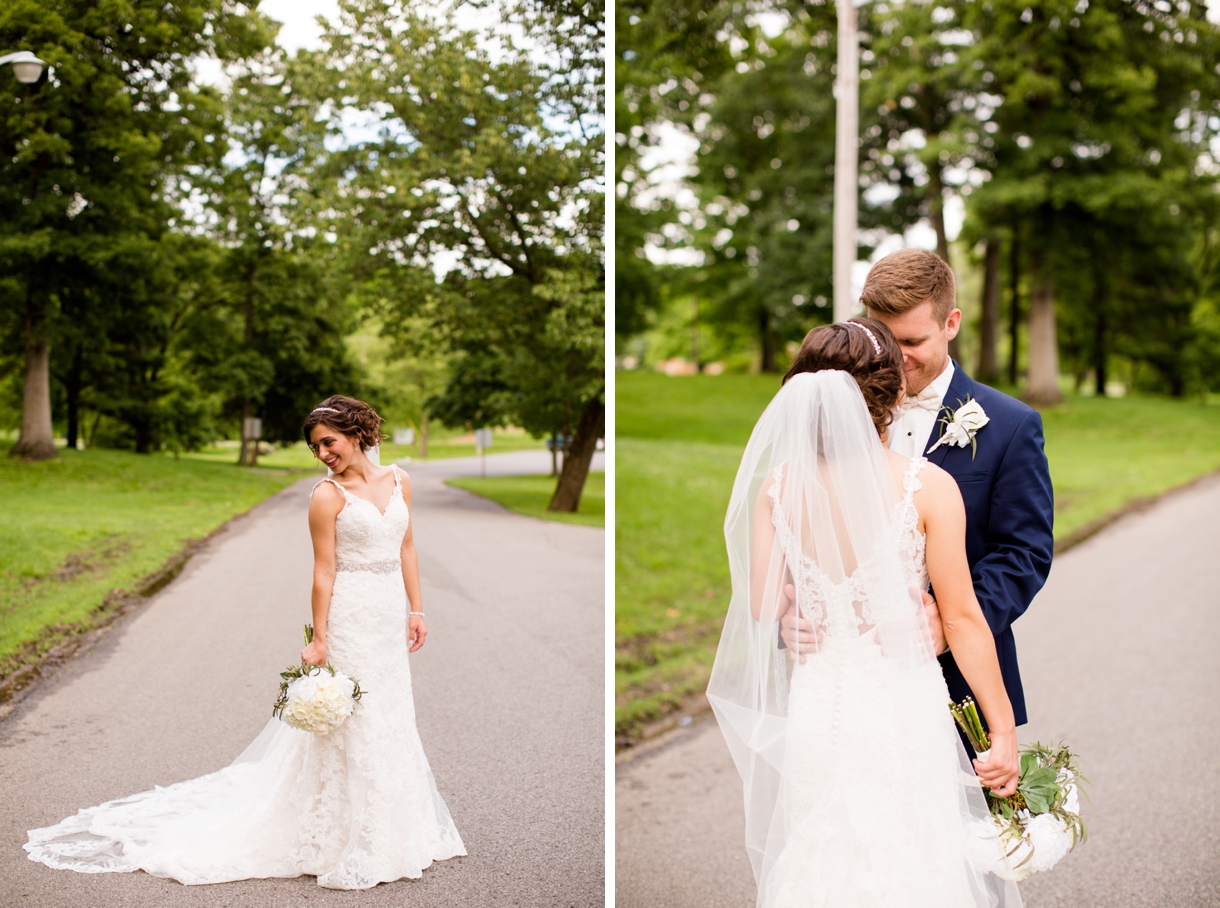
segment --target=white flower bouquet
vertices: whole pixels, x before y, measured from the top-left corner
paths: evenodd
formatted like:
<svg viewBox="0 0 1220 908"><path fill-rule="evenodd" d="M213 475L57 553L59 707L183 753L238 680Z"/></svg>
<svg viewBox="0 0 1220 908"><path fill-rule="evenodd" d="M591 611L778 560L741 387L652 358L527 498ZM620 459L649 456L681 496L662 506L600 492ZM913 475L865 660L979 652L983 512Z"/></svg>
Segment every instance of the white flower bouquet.
<svg viewBox="0 0 1220 908"><path fill-rule="evenodd" d="M296 728L316 734L325 735L342 725L350 715L363 694L358 681L350 678L330 666L316 666L303 662L280 673L282 681L278 698L273 708L273 715ZM312 625L305 625L305 645L312 643L313 631Z"/></svg>
<svg viewBox="0 0 1220 908"><path fill-rule="evenodd" d="M1017 792L1005 798L987 792L991 816L989 821L980 821L976 832L981 839L998 839L1004 855L1001 865L992 869L1003 878L1019 881L1036 872L1049 870L1078 844L1087 840L1087 830L1079 814L1080 784L1088 781L1081 774L1077 757L1064 745L1051 746L1035 743L1022 749L1020 757L1020 774ZM967 698L962 704L950 703L950 710L980 759L987 760L990 744L973 699Z"/></svg>

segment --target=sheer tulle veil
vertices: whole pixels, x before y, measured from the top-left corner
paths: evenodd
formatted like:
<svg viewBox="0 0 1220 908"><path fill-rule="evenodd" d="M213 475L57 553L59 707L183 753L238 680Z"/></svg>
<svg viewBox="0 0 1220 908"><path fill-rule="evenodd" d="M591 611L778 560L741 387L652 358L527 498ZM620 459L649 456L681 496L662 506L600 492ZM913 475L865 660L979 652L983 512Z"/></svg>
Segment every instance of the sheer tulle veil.
<svg viewBox="0 0 1220 908"><path fill-rule="evenodd" d="M885 664L864 677L879 679L868 695L878 700L879 718L889 706L901 710L910 694L905 676L939 677L918 588L912 584L908 552L896 522L902 493L856 380L844 371L801 373L788 380L757 422L737 473L724 526L732 581L732 596L708 689L708 697L743 781L746 816L746 845L759 886L759 905L785 903L768 895L770 878L793 832L792 793L796 773L808 773L808 762L797 767L791 757L790 694L796 663L791 650L778 646L778 622L789 606L784 587L795 587L796 606L825 632L818 651L807 660L816 661L824 650L849 651L864 639L879 645ZM987 813L976 781L963 775L943 734L956 738L942 700L945 723L933 732L948 756L952 815L966 825ZM971 884L980 905L1015 904L983 893L987 886L977 874ZM878 727L878 748L892 730Z"/></svg>

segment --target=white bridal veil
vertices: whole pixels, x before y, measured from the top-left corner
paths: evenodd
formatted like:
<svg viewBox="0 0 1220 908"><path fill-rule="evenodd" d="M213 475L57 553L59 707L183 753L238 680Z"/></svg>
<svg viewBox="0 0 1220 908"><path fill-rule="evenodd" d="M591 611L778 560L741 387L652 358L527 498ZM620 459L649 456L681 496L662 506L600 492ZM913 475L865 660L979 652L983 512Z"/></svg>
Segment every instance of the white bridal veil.
<svg viewBox="0 0 1220 908"><path fill-rule="evenodd" d="M891 904L880 888L873 899L854 882L842 884L847 901L835 898L836 879L851 877L839 864L861 863L862 880L889 874L910 882L909 899L894 904L921 905L919 885L948 874L953 881L934 895L928 905L1015 906L1020 898L985 872L996 847L966 833L986 814L985 802L954 731L920 599L922 550L893 470L855 379L840 370L795 375L784 385L758 421L741 460L724 526L732 581L732 597L707 693L744 784L747 846L759 888L759 906ZM779 645L779 623L794 589L796 606L821 629L818 651L799 664L792 651ZM905 855L891 846L902 835L919 837ZM879 870L870 854L886 850L887 866ZM951 855L949 870L934 864Z"/></svg>

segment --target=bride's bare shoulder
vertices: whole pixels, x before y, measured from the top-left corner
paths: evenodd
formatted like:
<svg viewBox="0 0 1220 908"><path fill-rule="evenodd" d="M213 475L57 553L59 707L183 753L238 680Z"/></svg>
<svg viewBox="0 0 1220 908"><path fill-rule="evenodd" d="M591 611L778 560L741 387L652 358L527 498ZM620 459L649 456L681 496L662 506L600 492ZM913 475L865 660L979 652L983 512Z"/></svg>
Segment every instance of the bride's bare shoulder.
<svg viewBox="0 0 1220 908"><path fill-rule="evenodd" d="M916 505L921 513L944 508L949 508L961 511L964 507L958 485L951 475L935 463L929 462L924 465L919 474L921 486L915 497Z"/></svg>

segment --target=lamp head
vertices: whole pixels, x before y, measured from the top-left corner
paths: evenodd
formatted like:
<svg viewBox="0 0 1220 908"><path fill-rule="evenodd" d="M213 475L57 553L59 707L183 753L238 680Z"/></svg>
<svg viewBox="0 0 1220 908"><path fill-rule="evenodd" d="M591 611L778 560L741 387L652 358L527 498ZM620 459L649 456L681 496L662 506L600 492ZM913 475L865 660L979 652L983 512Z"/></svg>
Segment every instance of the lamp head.
<svg viewBox="0 0 1220 908"><path fill-rule="evenodd" d="M29 84L36 83L41 76L46 63L30 52L25 51L10 55L8 62L11 63L15 77L20 83Z"/></svg>

